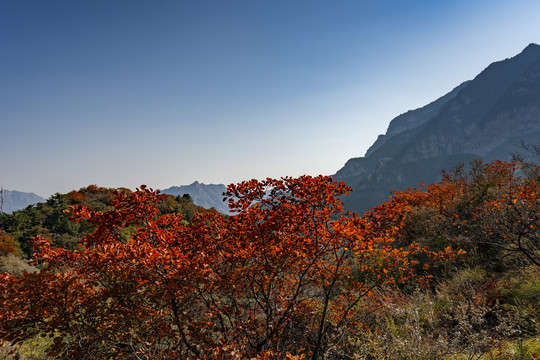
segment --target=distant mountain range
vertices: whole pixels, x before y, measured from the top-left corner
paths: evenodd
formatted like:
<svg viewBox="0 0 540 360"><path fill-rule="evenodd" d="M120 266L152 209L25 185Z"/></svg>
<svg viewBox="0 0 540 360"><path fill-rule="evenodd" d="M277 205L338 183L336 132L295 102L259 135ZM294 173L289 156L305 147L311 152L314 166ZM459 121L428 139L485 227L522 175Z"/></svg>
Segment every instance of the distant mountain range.
<svg viewBox="0 0 540 360"><path fill-rule="evenodd" d="M225 214L229 213L228 203L223 202L223 194L226 190L226 186L222 184L203 184L196 181L190 185L174 186L167 189L159 190L163 193L177 196L180 195L189 194L192 199L194 204L206 208L213 208L220 212Z"/></svg>
<svg viewBox="0 0 540 360"><path fill-rule="evenodd" d="M333 177L337 180L342 180L354 189L353 193L344 198L346 209L360 213L383 202L391 191L417 186L422 182L430 184L440 180L440 171L475 158L480 158L488 161L494 159L508 160L512 152L519 151L520 141L540 145L540 45L530 44L518 56L491 64L471 81L464 82L449 93L422 108L405 113L392 120L385 135L381 135L369 149L364 157L350 159Z"/></svg>
<svg viewBox="0 0 540 360"><path fill-rule="evenodd" d="M3 190L3 203L2 200L2 195L0 192L0 199L1 211L5 213L11 213L11 212L25 208L29 205L45 201L45 199L33 193L22 192L18 191Z"/></svg>
<svg viewBox="0 0 540 360"><path fill-rule="evenodd" d="M220 212L225 214L229 213L228 203L223 202L223 194L226 190L226 186L222 184L202 184L197 181L189 185L179 186L174 186L160 191L163 193L173 195L180 195L189 194L192 199L194 204L208 209L213 208ZM33 193L29 193L17 191L4 190L2 212L9 213L26 208L27 206L46 201L47 200Z"/></svg>

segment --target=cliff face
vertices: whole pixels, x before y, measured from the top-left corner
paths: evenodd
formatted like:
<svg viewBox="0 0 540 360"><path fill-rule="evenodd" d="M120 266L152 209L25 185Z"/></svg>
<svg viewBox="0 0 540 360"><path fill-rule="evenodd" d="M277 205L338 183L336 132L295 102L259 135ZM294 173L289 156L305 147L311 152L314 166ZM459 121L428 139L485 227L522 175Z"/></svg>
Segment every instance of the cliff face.
<svg viewBox="0 0 540 360"><path fill-rule="evenodd" d="M419 109L407 111L406 113L400 115L391 121L385 135L380 135L374 144L366 151L366 156L370 155L376 150L382 146L387 140L397 135L422 125L437 115L441 108L454 98L461 89L468 85L469 81L467 81L458 86L449 93L443 96L429 104Z"/></svg>
<svg viewBox="0 0 540 360"><path fill-rule="evenodd" d="M335 179L344 181L354 188L354 193L343 199L349 210L361 212L384 201L391 191L419 185L420 182L431 183L439 180L440 170L478 157L487 160L508 158L522 140L529 143L540 143L540 46L531 43L520 55L490 65L473 80L462 84L449 93L423 108L411 111L399 116L392 121L386 134L380 137L368 151L365 157L352 159L334 175Z"/></svg>

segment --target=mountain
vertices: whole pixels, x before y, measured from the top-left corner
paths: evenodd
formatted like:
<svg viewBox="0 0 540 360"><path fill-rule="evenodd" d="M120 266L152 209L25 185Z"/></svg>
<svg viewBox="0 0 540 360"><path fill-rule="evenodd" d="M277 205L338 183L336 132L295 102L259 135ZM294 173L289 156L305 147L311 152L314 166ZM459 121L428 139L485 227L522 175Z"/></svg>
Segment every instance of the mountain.
<svg viewBox="0 0 540 360"><path fill-rule="evenodd" d="M366 151L366 156L368 156L383 145L386 141L394 136L403 132L419 126L425 123L437 115L440 110L446 103L454 98L460 90L467 86L471 81L466 81L447 94L427 105L421 108L415 110L411 110L405 113L400 115L393 120L391 122L385 135L380 135L374 144Z"/></svg>
<svg viewBox="0 0 540 360"><path fill-rule="evenodd" d="M425 183L433 183L440 180L440 170L450 168L458 163L480 158L488 161L494 159L508 159L511 153L518 151L520 142L540 144L540 45L530 44L519 55L490 65L472 80L463 83L447 94L422 108L407 112L392 120L385 135L381 135L369 149L364 157L350 159L333 177L337 180L342 180L354 189L353 193L344 198L346 209L360 213L383 202L393 190L399 190Z"/></svg>
<svg viewBox="0 0 540 360"><path fill-rule="evenodd" d="M226 186L222 184L202 184L196 181L190 185L174 186L160 191L164 193L177 196L180 195L189 194L192 199L194 204L206 208L213 208L222 213L227 214L229 213L228 203L223 202L223 194L226 190Z"/></svg>
<svg viewBox="0 0 540 360"><path fill-rule="evenodd" d="M33 193L29 193L17 191L3 190L3 197L0 193L1 212L8 213L25 208L29 205L45 201L45 199ZM4 202L2 204L2 197Z"/></svg>

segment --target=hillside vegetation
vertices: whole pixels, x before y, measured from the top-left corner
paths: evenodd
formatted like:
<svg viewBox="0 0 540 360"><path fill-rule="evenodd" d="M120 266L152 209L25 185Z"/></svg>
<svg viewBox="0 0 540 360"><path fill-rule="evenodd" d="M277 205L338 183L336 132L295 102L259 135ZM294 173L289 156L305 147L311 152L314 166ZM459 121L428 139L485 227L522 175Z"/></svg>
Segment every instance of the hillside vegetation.
<svg viewBox="0 0 540 360"><path fill-rule="evenodd" d="M96 228L88 221L73 222L67 212L71 206L81 205L89 207L96 211L106 211L112 209L111 203L115 196L116 192L130 193L131 191L125 188L119 189L105 188L91 185L76 191L72 191L66 194L56 194L50 197L46 202L38 203L12 213L0 213L0 233L6 248L9 244L10 251L3 251L4 255L9 253L23 259L30 259L33 253L32 239L39 235L48 238L53 246L73 250L77 249L81 240ZM171 213L183 214L185 221L190 221L197 212L206 212L211 211L195 205L188 194L184 196L164 196L162 201L159 205L159 209L162 214ZM27 269L26 264L11 257L9 261L4 260L0 265L0 271L19 272L18 266ZM7 267L7 263L13 265Z"/></svg>
<svg viewBox="0 0 540 360"><path fill-rule="evenodd" d="M249 181L229 186L226 194L235 217L194 208L189 199L164 195L142 186L136 192L91 187L64 195L55 195L46 202L1 218L2 232L0 246L4 259L31 257L29 268L5 268L0 276L0 336L5 345L0 350L5 359L18 353L21 359L434 359L534 359L540 355L540 166L517 157L514 162L474 162L445 171L441 182L393 193L387 201L361 215L344 212L340 198L351 190L346 185L324 176Z"/></svg>

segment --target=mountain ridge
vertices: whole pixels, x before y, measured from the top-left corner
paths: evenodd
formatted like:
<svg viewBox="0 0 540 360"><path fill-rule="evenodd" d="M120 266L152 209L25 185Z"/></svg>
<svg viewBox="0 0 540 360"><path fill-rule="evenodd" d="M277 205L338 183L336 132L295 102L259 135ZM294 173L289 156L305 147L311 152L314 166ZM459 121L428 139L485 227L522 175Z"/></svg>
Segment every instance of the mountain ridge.
<svg viewBox="0 0 540 360"><path fill-rule="evenodd" d="M428 121L439 112L440 108L450 100L456 96L458 92L470 82L470 80L457 86L453 90L423 107L408 111L398 116L391 121L388 127L386 134L380 135L373 145L366 152L365 156L368 156L385 143L389 138L422 125L427 121Z"/></svg>
<svg viewBox="0 0 540 360"><path fill-rule="evenodd" d="M364 156L348 160L344 167L336 172L334 178L348 183L354 190L352 194L344 198L345 206L350 210L360 212L383 202L392 190L399 190L425 183L432 183L440 180L440 170L477 158L487 160L508 158L511 153L518 150L517 145L520 141L540 143L540 45L530 44L518 55L489 65L472 80L463 83L445 95L424 107L407 112L392 120L385 135L381 135ZM408 123L406 117L421 119Z"/></svg>
<svg viewBox="0 0 540 360"><path fill-rule="evenodd" d="M7 190L3 189L3 194L0 193L0 197L4 199L0 199L0 203L3 205L0 212L9 213L26 208L27 206L46 201L45 199L38 195L34 193L23 192L15 190Z"/></svg>

